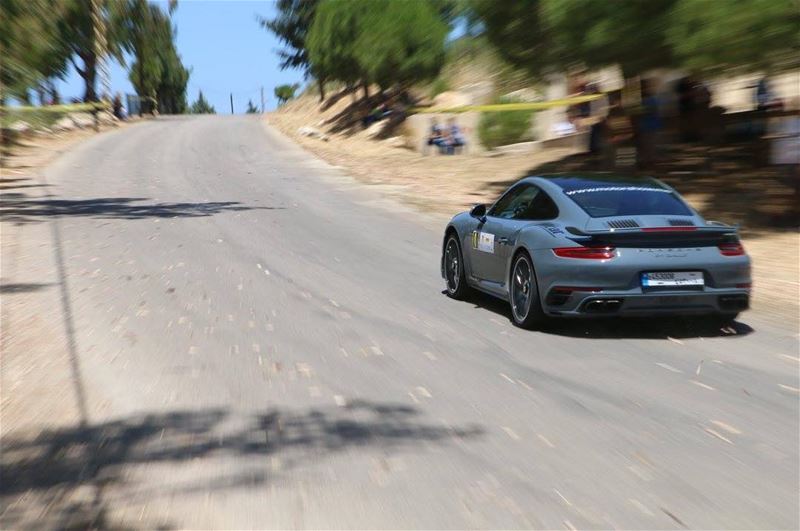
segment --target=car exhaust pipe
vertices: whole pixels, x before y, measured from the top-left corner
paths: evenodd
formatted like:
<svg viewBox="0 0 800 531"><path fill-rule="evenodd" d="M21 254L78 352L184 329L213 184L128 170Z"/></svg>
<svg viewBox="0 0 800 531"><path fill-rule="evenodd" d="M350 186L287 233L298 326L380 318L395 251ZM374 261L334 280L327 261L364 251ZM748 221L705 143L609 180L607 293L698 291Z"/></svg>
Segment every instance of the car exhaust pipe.
<svg viewBox="0 0 800 531"><path fill-rule="evenodd" d="M619 310L622 304L622 299L593 299L584 304L583 310L587 313L613 313Z"/></svg>
<svg viewBox="0 0 800 531"><path fill-rule="evenodd" d="M728 311L741 311L749 309L749 295L745 294L736 294L734 295L723 295L718 298L718 303L721 310Z"/></svg>

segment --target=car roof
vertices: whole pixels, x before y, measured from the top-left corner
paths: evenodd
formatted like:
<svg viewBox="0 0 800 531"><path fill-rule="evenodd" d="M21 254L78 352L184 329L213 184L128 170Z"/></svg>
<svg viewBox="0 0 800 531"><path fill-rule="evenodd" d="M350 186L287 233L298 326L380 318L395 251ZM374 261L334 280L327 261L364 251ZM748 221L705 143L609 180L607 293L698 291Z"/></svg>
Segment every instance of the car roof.
<svg viewBox="0 0 800 531"><path fill-rule="evenodd" d="M540 175L530 176L529 179L545 181L554 185L566 192L571 191L588 188L606 188L624 186L634 186L638 187L645 186L660 189L670 189L659 181L653 178L649 177L628 176L608 174L557 174L555 175Z"/></svg>

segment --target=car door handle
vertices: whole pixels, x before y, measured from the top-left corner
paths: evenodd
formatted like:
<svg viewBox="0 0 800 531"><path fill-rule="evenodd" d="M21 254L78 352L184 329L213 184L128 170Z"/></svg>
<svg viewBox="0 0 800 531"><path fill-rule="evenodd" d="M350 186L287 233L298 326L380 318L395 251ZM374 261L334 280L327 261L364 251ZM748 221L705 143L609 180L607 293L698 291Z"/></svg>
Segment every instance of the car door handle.
<svg viewBox="0 0 800 531"><path fill-rule="evenodd" d="M500 244L506 245L510 245L513 243L512 242L509 238L505 237L501 237L496 241Z"/></svg>

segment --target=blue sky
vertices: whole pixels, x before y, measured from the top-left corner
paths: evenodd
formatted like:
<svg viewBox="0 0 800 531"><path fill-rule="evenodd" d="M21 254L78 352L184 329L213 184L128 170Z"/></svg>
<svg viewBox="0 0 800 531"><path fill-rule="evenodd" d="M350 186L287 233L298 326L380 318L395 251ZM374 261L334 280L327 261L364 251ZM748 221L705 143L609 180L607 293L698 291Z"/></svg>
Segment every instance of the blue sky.
<svg viewBox="0 0 800 531"><path fill-rule="evenodd" d="M272 1L240 0L179 0L177 9L173 14L173 21L177 28L177 47L184 64L192 69L187 90L188 101L195 101L199 88L219 113L230 113L229 93L233 92L235 113L244 113L248 98L260 106L260 89L263 85L268 110L276 107L272 89L277 85L285 83L302 82L302 72L295 70L280 71L275 50L281 47L273 35L258 24L257 14L271 19L276 12ZM73 97L81 97L83 93L83 81L73 70L58 87L63 101L67 101ZM128 79L126 69L115 63L110 70L113 92L135 93ZM158 3L166 10L166 2Z"/></svg>

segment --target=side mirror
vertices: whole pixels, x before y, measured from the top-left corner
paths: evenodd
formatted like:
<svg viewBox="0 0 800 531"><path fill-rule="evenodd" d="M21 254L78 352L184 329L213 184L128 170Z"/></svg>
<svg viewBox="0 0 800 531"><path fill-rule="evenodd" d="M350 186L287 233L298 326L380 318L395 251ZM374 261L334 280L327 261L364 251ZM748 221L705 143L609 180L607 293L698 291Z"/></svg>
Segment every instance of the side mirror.
<svg viewBox="0 0 800 531"><path fill-rule="evenodd" d="M476 204L470 211L470 216L474 217L482 221L485 221L486 211L486 204Z"/></svg>

